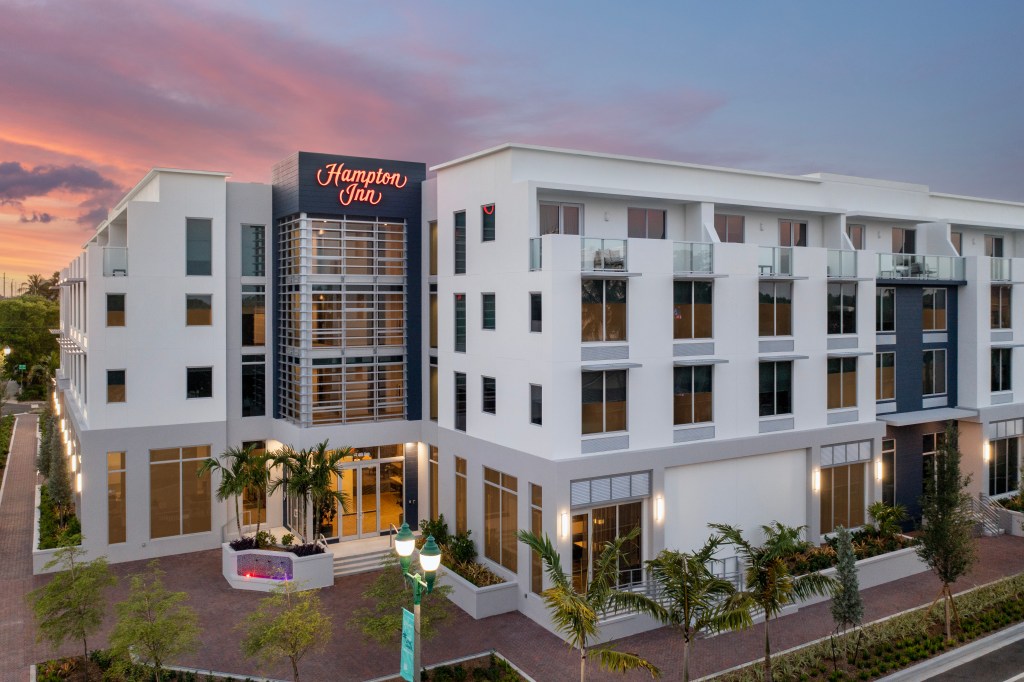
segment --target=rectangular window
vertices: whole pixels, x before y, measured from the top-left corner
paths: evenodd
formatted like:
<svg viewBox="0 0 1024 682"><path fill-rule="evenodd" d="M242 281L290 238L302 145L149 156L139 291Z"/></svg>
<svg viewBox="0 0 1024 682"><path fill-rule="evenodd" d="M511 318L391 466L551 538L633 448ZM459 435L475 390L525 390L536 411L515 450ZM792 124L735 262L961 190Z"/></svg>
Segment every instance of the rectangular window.
<svg viewBox="0 0 1024 682"><path fill-rule="evenodd" d="M562 234L577 235L581 234L583 205L541 202L539 207L540 235L553 234Z"/></svg>
<svg viewBox="0 0 1024 682"><path fill-rule="evenodd" d="M193 276L210 276L212 272L212 220L206 219L187 218L186 223L186 275Z"/></svg>
<svg viewBox="0 0 1024 682"><path fill-rule="evenodd" d="M842 283L832 282L827 285L827 334L856 334L856 302L857 284L853 282L846 282Z"/></svg>
<svg viewBox="0 0 1024 682"><path fill-rule="evenodd" d="M429 331L429 341L431 349L438 349L438 295L435 293L429 293L429 322L430 326Z"/></svg>
<svg viewBox="0 0 1024 682"><path fill-rule="evenodd" d="M186 326L208 326L212 325L212 295L206 294L186 294Z"/></svg>
<svg viewBox="0 0 1024 682"><path fill-rule="evenodd" d="M494 241L496 232L495 225L495 204L489 204L481 207L481 237L483 242Z"/></svg>
<svg viewBox="0 0 1024 682"><path fill-rule="evenodd" d="M702 281L677 281L673 283L674 291L673 326L675 339L712 338L712 282Z"/></svg>
<svg viewBox="0 0 1024 682"><path fill-rule="evenodd" d="M664 239L666 235L666 211L657 209L634 208L630 207L627 211L628 217L628 238Z"/></svg>
<svg viewBox="0 0 1024 682"><path fill-rule="evenodd" d="M927 288L923 290L923 314L922 327L923 331L945 331L947 328L946 305L946 289L941 289Z"/></svg>
<svg viewBox="0 0 1024 682"><path fill-rule="evenodd" d="M485 557L513 572L517 572L517 533L518 529L517 514L517 478L485 467L484 472L484 539Z"/></svg>
<svg viewBox="0 0 1024 682"><path fill-rule="evenodd" d="M429 512L431 520L437 520L439 515L439 468L438 447L429 444L429 483L430 487L429 498L429 502L430 508Z"/></svg>
<svg viewBox="0 0 1024 682"><path fill-rule="evenodd" d="M1019 474L1019 437L1007 438L990 441L990 455L988 465L988 495L993 496L1016 492L1018 488Z"/></svg>
<svg viewBox="0 0 1024 682"><path fill-rule="evenodd" d="M462 211L454 214L454 274L466 274L466 213Z"/></svg>
<svg viewBox="0 0 1024 682"><path fill-rule="evenodd" d="M496 330L496 301L494 293L482 293L482 328L485 330Z"/></svg>
<svg viewBox="0 0 1024 682"><path fill-rule="evenodd" d="M456 456L455 461L455 517L456 533L462 533L468 531L467 512L467 494L468 490L467 475L467 464L466 459Z"/></svg>
<svg viewBox="0 0 1024 682"><path fill-rule="evenodd" d="M759 306L758 310L759 336L787 336L792 335L792 294L793 286L791 282L781 282L761 281L759 285Z"/></svg>
<svg viewBox="0 0 1024 682"><path fill-rule="evenodd" d="M957 255L963 256L962 245L962 233L954 231L950 235L950 241L957 254Z"/></svg>
<svg viewBox="0 0 1024 682"><path fill-rule="evenodd" d="M543 537L543 520L542 487L531 482L530 487L530 530L536 537ZM540 595L543 591L543 564L540 554L536 552L531 552L530 573L530 580L531 592Z"/></svg>
<svg viewBox="0 0 1024 682"><path fill-rule="evenodd" d="M894 309L895 305L895 288L889 287L876 289L876 332L893 332L895 329L894 325L895 315Z"/></svg>
<svg viewBox="0 0 1024 682"><path fill-rule="evenodd" d="M864 246L865 226L861 224L847 224L847 234L852 245L855 250L863 250Z"/></svg>
<svg viewBox="0 0 1024 682"><path fill-rule="evenodd" d="M466 352L466 295L462 293L456 293L454 296L454 322L455 326L454 335L454 350L457 352Z"/></svg>
<svg viewBox="0 0 1024 682"><path fill-rule="evenodd" d="M916 233L914 229L892 227L892 252L900 254L912 254L916 253Z"/></svg>
<svg viewBox="0 0 1024 682"><path fill-rule="evenodd" d="M107 452L108 528L108 544L122 543L126 541L126 464L124 452Z"/></svg>
<svg viewBox="0 0 1024 682"><path fill-rule="evenodd" d="M542 386L530 384L530 423L536 425L542 425Z"/></svg>
<svg viewBox="0 0 1024 682"><path fill-rule="evenodd" d="M429 370L430 392L430 410L429 417L431 421L438 421L438 388L439 372L437 366L430 366Z"/></svg>
<svg viewBox="0 0 1024 682"><path fill-rule="evenodd" d="M581 317L582 342L601 341L625 341L627 329L627 298L626 281L620 280L587 279L581 282Z"/></svg>
<svg viewBox="0 0 1024 682"><path fill-rule="evenodd" d="M1004 253L1003 246L1003 237L990 235L985 235L985 255L989 257L1002 258Z"/></svg>
<svg viewBox="0 0 1024 682"><path fill-rule="evenodd" d="M496 414L496 382L495 378L484 376L482 379L482 411L491 414Z"/></svg>
<svg viewBox="0 0 1024 682"><path fill-rule="evenodd" d="M1011 329L1011 297L1012 287L1007 285L992 285L990 289L990 309L991 329Z"/></svg>
<svg viewBox="0 0 1024 682"><path fill-rule="evenodd" d="M827 409L857 407L857 393L856 389L857 379L857 357L847 358L828 358L827 363Z"/></svg>
<svg viewBox="0 0 1024 682"><path fill-rule="evenodd" d="M922 480L926 489L929 485L933 485L936 477L935 462L935 456L939 448L943 447L945 436L944 432L922 434Z"/></svg>
<svg viewBox="0 0 1024 682"><path fill-rule="evenodd" d="M210 445L150 450L150 535L152 539L211 531L211 477L209 472L199 477L198 472L204 460L210 456Z"/></svg>
<svg viewBox="0 0 1024 682"><path fill-rule="evenodd" d="M467 409L466 376L464 373L454 372L454 429L466 432Z"/></svg>
<svg viewBox="0 0 1024 682"><path fill-rule="evenodd" d="M627 430L627 370L613 370L601 372L582 372L582 434L586 434L623 431Z"/></svg>
<svg viewBox="0 0 1024 682"><path fill-rule="evenodd" d="M107 403L122 403L126 401L126 370L107 370Z"/></svg>
<svg viewBox="0 0 1024 682"><path fill-rule="evenodd" d="M721 242L744 243L744 231L745 217L740 215L723 215L715 214L715 228Z"/></svg>
<svg viewBox="0 0 1024 682"><path fill-rule="evenodd" d="M542 297L540 293L534 292L529 293L530 305L530 332L542 332Z"/></svg>
<svg viewBox="0 0 1024 682"><path fill-rule="evenodd" d="M264 285L246 285L242 284L242 346L266 346L266 298Z"/></svg>
<svg viewBox="0 0 1024 682"><path fill-rule="evenodd" d="M946 352L943 348L935 350L924 350L923 355L923 385L922 392L924 396L946 394Z"/></svg>
<svg viewBox="0 0 1024 682"><path fill-rule="evenodd" d="M883 439L881 456L882 464L882 501L886 504L891 506L895 504L895 439Z"/></svg>
<svg viewBox="0 0 1024 682"><path fill-rule="evenodd" d="M438 272L438 226L437 221L431 221L428 223L429 239L429 267L428 274L431 276L437 276Z"/></svg>
<svg viewBox="0 0 1024 682"><path fill-rule="evenodd" d="M106 326L111 327L125 327L125 294L106 294Z"/></svg>
<svg viewBox="0 0 1024 682"><path fill-rule="evenodd" d="M779 362L760 362L759 367L759 416L771 416L792 414L792 361L781 361Z"/></svg>
<svg viewBox="0 0 1024 682"><path fill-rule="evenodd" d="M895 352L878 352L876 355L876 401L895 400Z"/></svg>
<svg viewBox="0 0 1024 682"><path fill-rule="evenodd" d="M1011 374L1012 374L1012 348L993 348L991 351L991 392L1009 391L1012 390Z"/></svg>
<svg viewBox="0 0 1024 682"><path fill-rule="evenodd" d="M265 277L265 225L242 225L241 242L242 252L241 273L243 277Z"/></svg>
<svg viewBox="0 0 1024 682"><path fill-rule="evenodd" d="M783 220L779 222L779 245L784 247L793 246L803 247L807 246L807 222L801 222Z"/></svg>
<svg viewBox="0 0 1024 682"><path fill-rule="evenodd" d="M713 404L712 379L713 365L701 365L690 367L674 367L674 425L682 425L707 422L712 422Z"/></svg>
<svg viewBox="0 0 1024 682"><path fill-rule="evenodd" d="M186 399L203 398L212 398L213 394L213 382L212 367L190 367L186 369L187 377L187 386Z"/></svg>
<svg viewBox="0 0 1024 682"><path fill-rule="evenodd" d="M265 403L266 364L264 355L242 355L242 417L266 416Z"/></svg>
<svg viewBox="0 0 1024 682"><path fill-rule="evenodd" d="M865 524L865 495L867 488L866 479L868 472L867 462L857 462L848 464L823 468L820 473L821 484L820 493L820 533L830 533L840 525L846 528L855 528Z"/></svg>

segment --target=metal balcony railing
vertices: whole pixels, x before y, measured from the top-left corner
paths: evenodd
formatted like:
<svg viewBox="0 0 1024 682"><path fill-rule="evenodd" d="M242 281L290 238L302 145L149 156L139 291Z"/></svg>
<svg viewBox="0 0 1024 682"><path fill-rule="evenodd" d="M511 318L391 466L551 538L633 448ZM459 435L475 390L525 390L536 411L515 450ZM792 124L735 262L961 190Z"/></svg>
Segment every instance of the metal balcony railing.
<svg viewBox="0 0 1024 682"><path fill-rule="evenodd" d="M837 250L829 249L827 256L827 276L831 278L851 278L856 277L857 271L857 251Z"/></svg>
<svg viewBox="0 0 1024 682"><path fill-rule="evenodd" d="M108 277L111 276L127 276L128 272L128 247L103 247L103 275Z"/></svg>
<svg viewBox="0 0 1024 682"><path fill-rule="evenodd" d="M713 272L713 244L709 243L679 242L673 242L673 266L675 274L690 273L705 273L709 274Z"/></svg>
<svg viewBox="0 0 1024 682"><path fill-rule="evenodd" d="M888 254L882 253L877 255L878 261L877 279L964 280L964 261L963 257L939 256L932 256L913 254Z"/></svg>
<svg viewBox="0 0 1024 682"><path fill-rule="evenodd" d="M529 267L531 271L542 270L542 243L541 238L536 237L529 240Z"/></svg>
<svg viewBox="0 0 1024 682"><path fill-rule="evenodd" d="M1011 259L1007 258L998 258L992 257L990 263L990 279L994 282L1009 282L1011 279Z"/></svg>
<svg viewBox="0 0 1024 682"><path fill-rule="evenodd" d="M613 271L620 272L627 271L627 240L619 239L582 238L581 271Z"/></svg>
<svg viewBox="0 0 1024 682"><path fill-rule="evenodd" d="M760 276L792 276L792 247L764 247L760 247L758 262L758 272Z"/></svg>

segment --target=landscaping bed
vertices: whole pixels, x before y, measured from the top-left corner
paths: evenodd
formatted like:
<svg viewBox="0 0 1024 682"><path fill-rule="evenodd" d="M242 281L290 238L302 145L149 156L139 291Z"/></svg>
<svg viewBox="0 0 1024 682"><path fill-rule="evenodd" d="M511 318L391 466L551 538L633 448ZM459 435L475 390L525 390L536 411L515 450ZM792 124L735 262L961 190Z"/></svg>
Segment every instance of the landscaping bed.
<svg viewBox="0 0 1024 682"><path fill-rule="evenodd" d="M492 653L456 663L439 665L429 669L425 669L422 676L423 682L475 682L479 681L498 682L521 682L525 679L504 659ZM387 682L404 682L400 676L388 679Z"/></svg>
<svg viewBox="0 0 1024 682"><path fill-rule="evenodd" d="M73 510L63 509L56 504L49 492L48 486L44 484L39 487L39 538L38 549L43 550L52 549L60 546L62 538L81 534L81 525Z"/></svg>
<svg viewBox="0 0 1024 682"><path fill-rule="evenodd" d="M15 415L8 415L0 418L0 476L6 466L7 460L10 450L15 419Z"/></svg>
<svg viewBox="0 0 1024 682"><path fill-rule="evenodd" d="M57 682L86 680L86 672L89 680L118 679L127 681L142 680L154 680L154 671L152 667L140 664L132 664L115 676L114 666L116 662L107 650L95 650L90 652L87 670L83 667L81 657L69 657L51 660L36 664L36 682ZM162 682L256 682L253 677L224 677L186 670L170 670L164 669L160 677Z"/></svg>

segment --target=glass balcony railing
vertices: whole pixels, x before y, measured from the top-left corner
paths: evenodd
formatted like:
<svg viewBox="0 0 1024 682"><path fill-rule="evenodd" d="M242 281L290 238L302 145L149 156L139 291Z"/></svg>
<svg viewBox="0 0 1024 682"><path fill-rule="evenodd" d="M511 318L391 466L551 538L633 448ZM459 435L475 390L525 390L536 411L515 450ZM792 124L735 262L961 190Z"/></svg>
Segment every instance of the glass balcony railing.
<svg viewBox="0 0 1024 682"><path fill-rule="evenodd" d="M792 247L759 247L758 268L759 276L792 276Z"/></svg>
<svg viewBox="0 0 1024 682"><path fill-rule="evenodd" d="M852 278L856 277L857 271L857 252L846 250L835 250L829 249L827 256L827 276L831 278Z"/></svg>
<svg viewBox="0 0 1024 682"><path fill-rule="evenodd" d="M713 245L709 243L673 242L673 263L674 273L713 273Z"/></svg>
<svg viewBox="0 0 1024 682"><path fill-rule="evenodd" d="M1011 259L1007 258L997 258L993 257L990 261L990 279L994 282L1007 282L1011 280Z"/></svg>
<svg viewBox="0 0 1024 682"><path fill-rule="evenodd" d="M884 254L878 254L878 269L877 278L882 279L925 279L952 280L956 281L964 279L964 261L962 257L920 255L916 254Z"/></svg>
<svg viewBox="0 0 1024 682"><path fill-rule="evenodd" d="M627 271L626 249L627 245L626 240L619 239L582 238L581 271Z"/></svg>
<svg viewBox="0 0 1024 682"><path fill-rule="evenodd" d="M529 267L531 271L542 270L542 243L541 238L536 237L529 240L529 250L530 256Z"/></svg>
<svg viewBox="0 0 1024 682"><path fill-rule="evenodd" d="M127 276L128 272L128 247L103 247L103 275L108 277L111 276Z"/></svg>

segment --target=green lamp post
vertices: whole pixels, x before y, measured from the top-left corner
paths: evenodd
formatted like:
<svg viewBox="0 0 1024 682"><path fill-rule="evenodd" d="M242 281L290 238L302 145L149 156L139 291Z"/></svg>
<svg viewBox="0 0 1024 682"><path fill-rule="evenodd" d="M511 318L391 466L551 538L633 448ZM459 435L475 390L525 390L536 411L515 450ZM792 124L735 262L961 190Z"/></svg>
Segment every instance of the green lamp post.
<svg viewBox="0 0 1024 682"><path fill-rule="evenodd" d="M429 536L423 547L419 552L419 559L423 574L411 573L412 555L415 549L415 538L407 523L403 523L396 537L395 547L400 559L404 577L413 588L414 618L414 642L413 679L417 682L421 679L421 644L420 640L421 620L421 599L423 594L432 592L441 559L441 552L433 537Z"/></svg>

